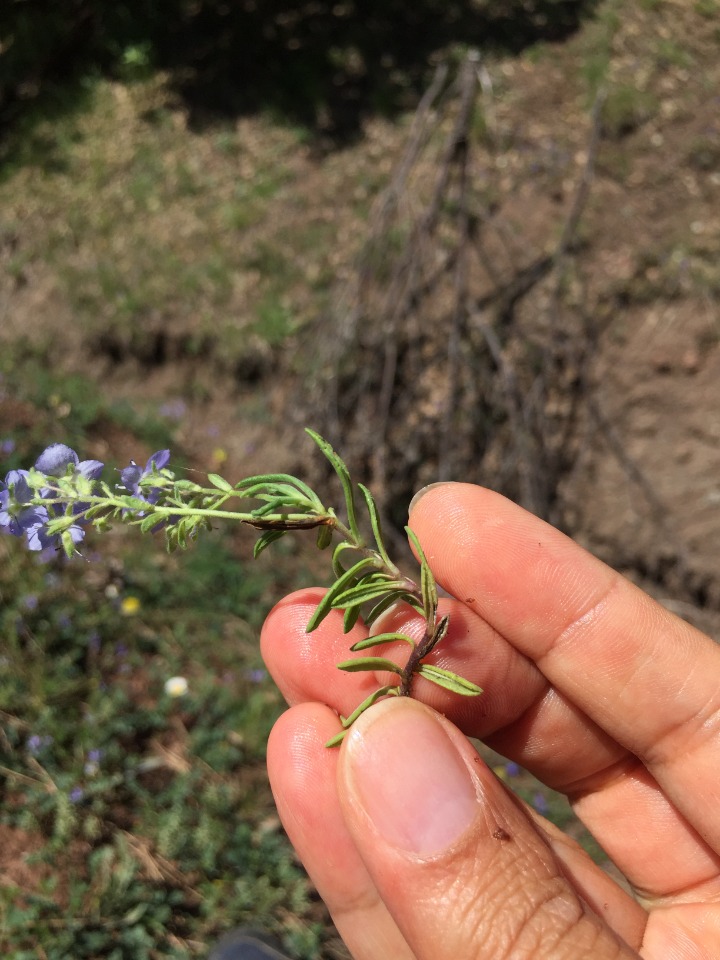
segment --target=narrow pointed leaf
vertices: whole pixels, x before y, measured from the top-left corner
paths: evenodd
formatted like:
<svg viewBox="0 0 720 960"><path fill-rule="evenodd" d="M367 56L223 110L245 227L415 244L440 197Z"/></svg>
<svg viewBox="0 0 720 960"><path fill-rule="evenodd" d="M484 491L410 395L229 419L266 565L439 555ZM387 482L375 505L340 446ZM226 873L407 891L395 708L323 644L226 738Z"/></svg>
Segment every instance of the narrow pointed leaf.
<svg viewBox="0 0 720 960"><path fill-rule="evenodd" d="M331 445L313 430L306 428L306 432L314 441L332 465L340 481L344 494L349 528L359 543L362 539L357 522L353 488L348 469L344 462L334 450Z"/></svg>
<svg viewBox="0 0 720 960"><path fill-rule="evenodd" d="M385 598L381 599L364 618L364 622L368 627L372 625L379 616L390 608L396 603L400 601L406 602L419 613L423 613L422 605L416 597L406 592L395 594L390 594Z"/></svg>
<svg viewBox="0 0 720 960"><path fill-rule="evenodd" d="M343 632L347 634L356 624L360 614L360 605L352 607L348 607L344 612L343 627Z"/></svg>
<svg viewBox="0 0 720 960"><path fill-rule="evenodd" d="M393 661L386 658L378 657L362 657L348 660L337 664L338 669L348 672L357 672L377 670L387 670L398 674L402 674L402 667Z"/></svg>
<svg viewBox="0 0 720 960"><path fill-rule="evenodd" d="M438 600L437 590L434 578L429 566L427 559L416 535L408 526L405 529L408 536L417 551L421 566L421 589L423 600L423 606L425 615L429 622L433 622L437 608Z"/></svg>
<svg viewBox="0 0 720 960"><path fill-rule="evenodd" d="M342 726L347 728L367 709L380 699L386 695L396 696L399 688L396 684L391 684L377 689L358 705L348 717L341 717Z"/></svg>
<svg viewBox="0 0 720 960"><path fill-rule="evenodd" d="M375 635L357 642L350 647L350 651L354 652L370 648L374 646L397 641L404 641L414 647L416 643L408 636L399 632L389 632Z"/></svg>
<svg viewBox="0 0 720 960"><path fill-rule="evenodd" d="M353 551L356 549L350 544L344 540L339 542L334 551L332 561L333 571L336 579L342 576L346 571L346 570L341 561L341 555L348 550Z"/></svg>
<svg viewBox="0 0 720 960"><path fill-rule="evenodd" d="M325 744L325 748L332 748L340 745L343 740L348 732L348 729L344 729L328 740Z"/></svg>
<svg viewBox="0 0 720 960"><path fill-rule="evenodd" d="M358 487L364 497L367 507L373 533L378 550L382 558L390 570L396 570L397 568L388 555L383 542L380 519L375 500L370 491L362 484L358 482Z"/></svg>
<svg viewBox="0 0 720 960"><path fill-rule="evenodd" d="M316 608L306 628L307 633L312 632L333 608L335 598L364 571L375 566L375 561L371 558L365 557L344 573L327 592Z"/></svg>
<svg viewBox="0 0 720 960"><path fill-rule="evenodd" d="M282 474L271 474L257 475L243 479L235 485L235 491L247 496L250 489L259 485L270 486L280 484L286 484L298 491L322 511L322 503L312 489L298 478L291 475Z"/></svg>
<svg viewBox="0 0 720 960"><path fill-rule="evenodd" d="M393 581L381 582L361 583L337 595L333 601L332 606L341 609L347 606L362 604L376 599L383 596L390 591L391 592L399 593L396 587L393 592Z"/></svg>
<svg viewBox="0 0 720 960"><path fill-rule="evenodd" d="M433 665L424 663L419 665L414 673L452 692L465 696L476 696L482 693L482 689L470 681L452 672Z"/></svg>
<svg viewBox="0 0 720 960"><path fill-rule="evenodd" d="M260 535L254 545L253 550L253 557L257 558L270 544L284 536L287 531L281 530L267 530Z"/></svg>

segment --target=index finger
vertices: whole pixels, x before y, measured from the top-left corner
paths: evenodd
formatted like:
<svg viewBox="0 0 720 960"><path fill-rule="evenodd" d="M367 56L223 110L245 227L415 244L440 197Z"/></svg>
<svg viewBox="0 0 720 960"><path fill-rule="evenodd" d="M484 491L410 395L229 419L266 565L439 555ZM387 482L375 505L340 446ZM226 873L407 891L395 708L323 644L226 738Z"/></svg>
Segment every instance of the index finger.
<svg viewBox="0 0 720 960"><path fill-rule="evenodd" d="M673 803L713 849L720 850L720 779L720 649L714 642L668 611L557 530L497 494L469 484L449 483L431 488L412 504L410 525L419 538L439 583L487 622L539 668L551 684L626 749L641 759Z"/></svg>

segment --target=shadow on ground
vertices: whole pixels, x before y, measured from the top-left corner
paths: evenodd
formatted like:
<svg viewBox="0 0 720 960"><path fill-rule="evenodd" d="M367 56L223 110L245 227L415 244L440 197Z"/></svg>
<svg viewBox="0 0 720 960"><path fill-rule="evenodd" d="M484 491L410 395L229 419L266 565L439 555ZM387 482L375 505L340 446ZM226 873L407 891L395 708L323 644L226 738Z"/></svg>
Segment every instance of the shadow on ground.
<svg viewBox="0 0 720 960"><path fill-rule="evenodd" d="M122 76L156 68L168 70L196 128L223 117L268 110L341 145L358 134L363 117L378 112L389 115L411 106L425 83L432 55L453 45L517 52L539 41L558 41L574 31L596 6L598 0L480 0L461 2L447 0L313 0L301 4L287 0L158 0L150 5L140 0L71 0L60 9L52 0L39 0L33 4L9 3L0 14L0 37L7 39L0 57L0 119L6 124L31 114L67 109L82 89L82 80L98 73Z"/></svg>

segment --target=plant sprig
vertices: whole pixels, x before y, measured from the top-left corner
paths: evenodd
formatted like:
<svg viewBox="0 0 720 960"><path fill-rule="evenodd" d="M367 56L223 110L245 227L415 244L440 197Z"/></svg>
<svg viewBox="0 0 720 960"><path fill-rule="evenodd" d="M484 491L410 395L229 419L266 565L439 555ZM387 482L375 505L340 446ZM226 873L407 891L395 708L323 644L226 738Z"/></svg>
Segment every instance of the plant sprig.
<svg viewBox="0 0 720 960"><path fill-rule="evenodd" d="M358 716L384 696L410 696L416 675L461 696L478 696L480 687L452 672L424 661L448 631L448 616L438 617L438 594L435 580L418 538L409 527L405 528L420 563L419 583L403 575L391 559L385 545L376 501L366 486L353 484L346 464L327 441L310 429L306 431L332 465L343 492L345 522L306 483L286 473L262 474L243 479L234 485L214 472L207 476L209 487L175 475L167 466L170 455L168 450L156 452L143 468L134 462L120 472L120 483L110 486L101 476L104 464L94 460L80 461L75 451L60 443L46 448L31 469L10 471L0 486L0 529L26 539L30 550L62 549L69 559L77 555L88 524L103 533L119 522L140 527L141 533L163 531L168 550L183 549L216 520L231 520L251 526L260 532L254 547L255 557L281 537L294 530L316 530L318 548L327 549L336 538L331 560L334 580L310 618L306 631L314 631L333 610L343 611L343 632L349 633L361 617L369 631L384 612L397 603L405 603L423 617L425 627L419 642L403 632L379 632L353 644L349 651L356 653L402 640L411 648L404 666L384 656L364 655L338 663L338 669L350 672L388 672L396 678L378 688L341 721L342 731L326 745L337 746ZM356 492L365 508L372 539L366 541L359 523ZM255 501L258 505L248 510L229 509L232 501Z"/></svg>

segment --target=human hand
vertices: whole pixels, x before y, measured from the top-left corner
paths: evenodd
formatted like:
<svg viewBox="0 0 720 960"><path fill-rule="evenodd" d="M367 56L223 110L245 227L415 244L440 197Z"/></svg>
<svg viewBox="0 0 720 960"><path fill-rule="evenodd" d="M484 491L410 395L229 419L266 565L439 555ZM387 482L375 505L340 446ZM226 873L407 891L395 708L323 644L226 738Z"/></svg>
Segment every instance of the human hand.
<svg viewBox="0 0 720 960"><path fill-rule="evenodd" d="M304 630L318 600L318 591L303 591L279 603L267 618L261 641L266 662L291 707L275 725L267 750L271 782L283 823L355 960L482 960L643 957L654 960L709 960L720 957L720 647L672 614L554 529L498 495L468 484L447 484L430 488L413 506L410 520L439 582L455 599L440 602L451 615L449 634L428 660L462 674L485 689L483 697L463 699L416 677L413 700L394 697L371 708L353 726L339 751L323 746L340 728L337 713L348 713L376 684L373 675L339 672L335 665L364 633L360 624L343 636L341 615L328 617L312 635ZM571 840L513 796L482 762L464 735L479 738L568 797L575 811L633 887L635 898L616 884ZM405 609L382 628L412 632L415 615Z"/></svg>

